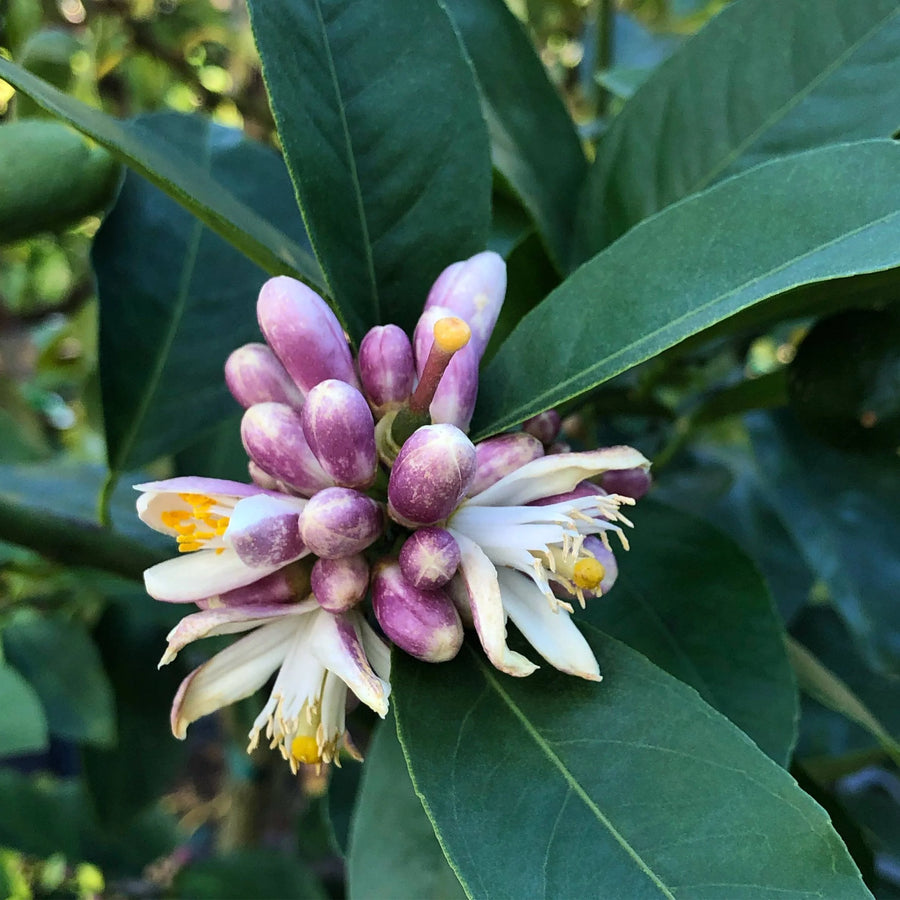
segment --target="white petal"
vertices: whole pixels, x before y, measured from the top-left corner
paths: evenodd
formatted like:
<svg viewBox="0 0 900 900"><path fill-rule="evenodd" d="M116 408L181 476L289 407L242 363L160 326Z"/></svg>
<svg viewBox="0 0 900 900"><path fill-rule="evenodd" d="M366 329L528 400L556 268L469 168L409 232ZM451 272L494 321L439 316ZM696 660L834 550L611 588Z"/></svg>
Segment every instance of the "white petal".
<svg viewBox="0 0 900 900"><path fill-rule="evenodd" d="M223 607L206 610L186 616L168 635L168 647L159 664L161 666L170 663L180 650L189 643L210 636L244 632L287 616L301 615L319 607L314 599L300 603L256 604L239 607Z"/></svg>
<svg viewBox="0 0 900 900"><path fill-rule="evenodd" d="M478 545L462 533L449 528L450 532L457 541L462 557L459 572L469 594L469 600L476 629L485 652L495 667L514 676L528 676L538 667L525 657L509 648L506 643L505 617L496 570L491 562Z"/></svg>
<svg viewBox="0 0 900 900"><path fill-rule="evenodd" d="M190 674L181 685L174 701L171 717L173 735L184 739L188 725L199 718L250 695L260 688L283 661L297 629L297 621L291 619L266 625L236 642Z"/></svg>
<svg viewBox="0 0 900 900"><path fill-rule="evenodd" d="M625 469L649 466L649 461L638 451L626 446L620 446L579 453L565 453L548 455L532 461L509 474L481 493L469 499L466 505L491 506L509 506L524 505L534 500L570 491L581 481L611 469Z"/></svg>
<svg viewBox="0 0 900 900"><path fill-rule="evenodd" d="M553 612L539 589L525 577L509 570L499 570L499 580L504 606L512 620L532 646L552 665L561 671L594 681L602 681L597 662L590 647L567 611L561 608Z"/></svg>
<svg viewBox="0 0 900 900"><path fill-rule="evenodd" d="M386 696L391 692L389 683L391 666L390 649L365 620L362 616L357 616L357 623L360 636L366 656L378 677L387 685Z"/></svg>
<svg viewBox="0 0 900 900"><path fill-rule="evenodd" d="M287 513L301 513L308 502L306 499L292 497L285 495L277 497L267 494L259 494L255 496L242 499L237 503L230 518L229 530L243 531L272 516L278 516Z"/></svg>
<svg viewBox="0 0 900 900"><path fill-rule="evenodd" d="M233 589L252 583L277 570L282 566L260 567L249 567L242 562L234 551L225 548L221 553L211 550L198 550L157 564L144 572L145 587L148 594L158 600L170 602L192 602L221 594Z"/></svg>

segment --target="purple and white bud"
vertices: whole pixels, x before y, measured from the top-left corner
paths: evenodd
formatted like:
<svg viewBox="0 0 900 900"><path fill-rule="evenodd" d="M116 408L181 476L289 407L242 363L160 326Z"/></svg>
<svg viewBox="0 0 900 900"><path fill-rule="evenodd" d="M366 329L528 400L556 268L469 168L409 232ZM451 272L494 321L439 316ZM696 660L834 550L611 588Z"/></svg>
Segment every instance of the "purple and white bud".
<svg viewBox="0 0 900 900"><path fill-rule="evenodd" d="M435 527L425 527L417 530L405 541L399 555L399 566L406 581L415 588L426 591L431 591L441 588L449 582L458 569L461 559L460 549L455 539L447 530Z"/></svg>
<svg viewBox="0 0 900 900"><path fill-rule="evenodd" d="M308 496L323 488L333 486L333 480L319 463L306 438L300 414L284 404L272 403L262 403L253 406L245 412L241 425L241 435L244 447L251 458L265 473Z"/></svg>
<svg viewBox="0 0 900 900"><path fill-rule="evenodd" d="M391 471L388 490L390 516L402 524L413 526L434 524L448 517L465 495L475 474L476 458L475 447L458 428L447 424L420 427L403 445Z"/></svg>
<svg viewBox="0 0 900 900"><path fill-rule="evenodd" d="M303 394L293 381L284 367L269 347L259 343L251 343L240 347L231 353L225 364L225 379L229 390L237 402L246 409L257 403L268 402L280 402L300 411L304 401Z"/></svg>
<svg viewBox="0 0 900 900"><path fill-rule="evenodd" d="M307 502L300 520L300 534L305 544L314 554L327 559L335 559L359 553L376 540L382 532L385 524L383 510L376 501L352 489L340 487L331 487L317 493Z"/></svg>
<svg viewBox="0 0 900 900"><path fill-rule="evenodd" d="M441 273L430 290L424 309L429 310L433 307L444 307L467 322L472 331L471 342L477 362L483 356L496 323L505 295L507 281L505 261L499 255L491 251L485 251L466 260L452 264Z"/></svg>
<svg viewBox="0 0 900 900"><path fill-rule="evenodd" d="M377 463L373 416L363 395L355 388L342 381L329 379L315 386L309 393L301 415L304 433L309 445L322 467L339 486L367 489L375 479Z"/></svg>
<svg viewBox="0 0 900 900"><path fill-rule="evenodd" d="M429 407L429 413L434 424L452 424L463 430L468 429L476 403L478 386L479 352L471 341L455 353L446 368ZM414 339L417 373L421 377L434 340L434 324L441 319L455 315L451 309L435 306L423 312L415 328Z"/></svg>
<svg viewBox="0 0 900 900"><path fill-rule="evenodd" d="M310 591L310 567L308 559L289 564L270 574L250 584L195 602L200 609L269 605L305 599Z"/></svg>
<svg viewBox="0 0 900 900"><path fill-rule="evenodd" d="M584 480L577 484L573 490L563 493L556 494L534 500L527 504L530 506L546 506L591 496L604 496L608 493L602 488L590 481Z"/></svg>
<svg viewBox="0 0 900 900"><path fill-rule="evenodd" d="M369 565L360 553L337 559L319 558L314 565L311 574L311 587L317 601L323 608L332 613L339 614L357 605L365 596L369 582Z"/></svg>
<svg viewBox="0 0 900 900"><path fill-rule="evenodd" d="M496 436L485 440L476 445L476 471L474 479L467 492L469 496L474 496L494 484L502 478L529 462L544 455L543 447L540 441L530 434L520 432Z"/></svg>
<svg viewBox="0 0 900 900"><path fill-rule="evenodd" d="M653 480L648 470L641 467L621 470L608 470L602 476L600 484L608 493L617 494L639 500L649 491Z"/></svg>
<svg viewBox="0 0 900 900"><path fill-rule="evenodd" d="M558 437L561 425L561 417L555 409L549 409L525 421L522 427L525 432L534 436L546 447L551 445Z"/></svg>
<svg viewBox="0 0 900 900"><path fill-rule="evenodd" d="M365 393L379 418L387 412L400 406L408 399L414 388L416 375L412 345L406 333L395 324L373 327L364 337L359 347L358 360L360 376Z"/></svg>
<svg viewBox="0 0 900 900"><path fill-rule="evenodd" d="M248 472L253 483L267 490L278 491L281 483L262 469L251 459L248 462Z"/></svg>
<svg viewBox="0 0 900 900"><path fill-rule="evenodd" d="M267 281L261 290L257 306L258 322L268 343L298 386L306 394L317 384L329 378L336 378L358 387L351 352L338 319L322 298L301 282L286 276L278 276Z"/></svg>
<svg viewBox="0 0 900 900"><path fill-rule="evenodd" d="M373 610L379 624L385 633L398 647L418 659L429 662L443 662L454 658L459 651L463 638L463 626L453 603L443 590L425 591L415 588L406 581L397 562L382 561L376 565L373 576Z"/></svg>
<svg viewBox="0 0 900 900"><path fill-rule="evenodd" d="M266 493L239 500L231 514L229 523L223 537L224 543L235 551L242 562L251 567L269 567L282 565L303 555L306 549L300 537L298 523L305 501L286 498L281 500Z"/></svg>

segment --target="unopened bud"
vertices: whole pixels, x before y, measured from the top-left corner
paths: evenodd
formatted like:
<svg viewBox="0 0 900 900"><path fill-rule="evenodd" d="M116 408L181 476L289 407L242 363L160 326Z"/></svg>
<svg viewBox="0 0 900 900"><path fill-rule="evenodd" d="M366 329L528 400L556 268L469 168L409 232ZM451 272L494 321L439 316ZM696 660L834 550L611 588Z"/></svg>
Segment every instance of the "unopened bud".
<svg viewBox="0 0 900 900"><path fill-rule="evenodd" d="M515 433L488 438L476 445L476 471L474 479L467 492L469 496L474 496L494 484L502 478L529 462L544 455L543 447L538 439L529 434Z"/></svg>
<svg viewBox="0 0 900 900"><path fill-rule="evenodd" d="M642 498L649 490L653 480L648 470L641 467L622 470L609 470L603 474L600 484L609 493L622 495L637 500Z"/></svg>
<svg viewBox="0 0 900 900"><path fill-rule="evenodd" d="M250 584L196 602L201 609L258 605L266 605L306 599L310 591L310 569L309 558L298 562L291 563L268 575Z"/></svg>
<svg viewBox="0 0 900 900"><path fill-rule="evenodd" d="M314 554L327 559L334 559L360 553L380 536L384 526L383 510L376 501L354 490L341 487L332 487L318 492L307 503L300 520L300 531L303 541Z"/></svg>
<svg viewBox="0 0 900 900"><path fill-rule="evenodd" d="M534 436L546 447L552 444L557 438L560 432L561 418L558 412L554 408L543 412L525 421L522 426L523 431Z"/></svg>
<svg viewBox="0 0 900 900"><path fill-rule="evenodd" d="M311 579L312 590L319 604L328 611L335 614L342 613L358 604L366 594L369 581L369 567L363 555L356 554L338 559L319 558L312 568Z"/></svg>
<svg viewBox="0 0 900 900"><path fill-rule="evenodd" d="M447 584L456 572L461 560L461 553L457 542L447 530L435 527L425 527L417 530L405 541L399 555L399 565L405 579L414 587L427 591L438 589Z"/></svg>
<svg viewBox="0 0 900 900"><path fill-rule="evenodd" d="M249 343L233 351L225 363L225 379L229 390L239 404L246 408L261 402L277 402L286 404L297 410L302 408L304 400L303 395L281 363L269 347L259 343Z"/></svg>
<svg viewBox="0 0 900 900"><path fill-rule="evenodd" d="M359 347L358 364L364 391L378 418L390 410L398 408L407 401L414 387L416 375L411 342L404 331L395 325L373 327L364 337Z"/></svg>

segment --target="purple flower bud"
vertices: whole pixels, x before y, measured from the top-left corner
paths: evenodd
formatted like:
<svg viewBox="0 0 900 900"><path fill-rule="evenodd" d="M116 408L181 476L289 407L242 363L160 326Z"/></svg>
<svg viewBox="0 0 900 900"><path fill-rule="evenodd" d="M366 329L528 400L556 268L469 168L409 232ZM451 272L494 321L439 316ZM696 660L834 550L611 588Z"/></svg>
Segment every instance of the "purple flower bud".
<svg viewBox="0 0 900 900"><path fill-rule="evenodd" d="M301 415L304 433L309 445L322 467L338 485L364 489L374 482L377 463L373 416L365 399L360 392L343 381L328 379L315 386L309 393Z"/></svg>
<svg viewBox="0 0 900 900"><path fill-rule="evenodd" d="M476 452L474 446L459 429L451 425L440 424L419 428L403 445L392 469L388 486L389 510L392 517L402 524L431 525L447 518L465 494L475 474Z"/></svg>
<svg viewBox="0 0 900 900"><path fill-rule="evenodd" d="M558 412L554 409L549 409L529 419L523 423L523 430L537 438L545 446L551 445L556 439L560 432L561 418Z"/></svg>
<svg viewBox="0 0 900 900"><path fill-rule="evenodd" d="M318 383L329 378L336 378L358 387L350 349L337 318L322 298L301 282L286 276L280 276L271 279L264 284L259 296L257 311L260 327L269 344L299 387L307 393Z"/></svg>
<svg viewBox="0 0 900 900"><path fill-rule="evenodd" d="M248 463L248 472L253 483L267 490L278 491L281 483L263 470L251 460Z"/></svg>
<svg viewBox="0 0 900 900"><path fill-rule="evenodd" d="M405 541L399 555L399 565L405 579L412 586L424 591L433 591L447 584L456 572L461 560L461 554L458 544L451 534L444 529L435 527L425 527L417 530Z"/></svg>
<svg viewBox="0 0 900 900"><path fill-rule="evenodd" d="M225 379L229 390L240 405L247 409L254 404L271 401L286 404L298 410L303 407L303 395L270 348L261 343L249 343L233 351L225 363Z"/></svg>
<svg viewBox="0 0 900 900"><path fill-rule="evenodd" d="M416 588L405 581L397 562L381 562L376 565L373 577L373 611L383 631L397 646L418 659L429 662L448 661L456 656L462 644L463 630L459 616L450 598L443 590L425 591Z"/></svg>
<svg viewBox="0 0 900 900"><path fill-rule="evenodd" d="M545 506L564 502L589 496L606 495L606 491L590 481L584 480L577 484L573 490L563 493L552 495L535 500L527 504L530 506Z"/></svg>
<svg viewBox="0 0 900 900"><path fill-rule="evenodd" d="M399 407L410 395L415 385L415 369L411 342L404 331L395 325L373 327L363 339L359 347L358 360L361 380L366 394L379 416L393 408Z"/></svg>
<svg viewBox="0 0 900 900"><path fill-rule="evenodd" d="M334 559L360 553L380 536L384 526L384 517L382 509L376 501L354 490L341 487L332 487L318 492L308 502L300 519L300 533L304 542L314 554L327 559Z"/></svg>
<svg viewBox="0 0 900 900"><path fill-rule="evenodd" d="M248 585L236 588L216 596L196 601L197 606L203 609L222 607L233 607L265 605L305 599L310 591L310 568L308 559L290 564Z"/></svg>
<svg viewBox="0 0 900 900"><path fill-rule="evenodd" d="M472 331L471 343L474 347L476 362L480 360L488 344L502 305L506 289L506 266L504 260L496 253L489 251L478 254L467 260L455 263L445 269L434 283L426 301L425 310L429 310L433 307L444 307L467 322Z"/></svg>
<svg viewBox="0 0 900 900"><path fill-rule="evenodd" d="M284 404L272 403L262 403L253 406L245 412L241 425L241 436L245 449L254 462L268 475L285 483L304 495L310 495L323 488L332 485L333 481L318 462L305 437L300 414Z"/></svg>
<svg viewBox="0 0 900 900"><path fill-rule="evenodd" d="M363 555L356 554L338 559L319 558L312 568L311 581L312 590L319 604L330 613L339 614L358 604L366 594L369 582L369 567Z"/></svg>
<svg viewBox="0 0 900 900"><path fill-rule="evenodd" d="M455 353L442 377L429 408L431 419L436 424L452 424L463 430L467 429L473 414L477 397L479 352L470 339L468 344ZM418 321L414 334L417 373L420 377L434 341L433 331L434 325L438 320L455 314L452 310L435 306L424 312Z"/></svg>
<svg viewBox="0 0 900 900"><path fill-rule="evenodd" d="M601 479L601 485L609 493L617 494L639 500L649 491L652 481L651 475L646 469L638 467L624 470L609 470L604 473Z"/></svg>
<svg viewBox="0 0 900 900"><path fill-rule="evenodd" d="M235 507L224 535L224 542L234 550L243 563L252 567L270 567L284 564L303 555L306 550L300 537L298 524L304 501L287 499L283 501L265 493L240 500Z"/></svg>
<svg viewBox="0 0 900 900"><path fill-rule="evenodd" d="M467 492L469 496L474 496L494 484L502 478L529 462L544 455L543 447L540 441L532 435L523 433L501 435L485 440L476 445L476 472L475 477Z"/></svg>

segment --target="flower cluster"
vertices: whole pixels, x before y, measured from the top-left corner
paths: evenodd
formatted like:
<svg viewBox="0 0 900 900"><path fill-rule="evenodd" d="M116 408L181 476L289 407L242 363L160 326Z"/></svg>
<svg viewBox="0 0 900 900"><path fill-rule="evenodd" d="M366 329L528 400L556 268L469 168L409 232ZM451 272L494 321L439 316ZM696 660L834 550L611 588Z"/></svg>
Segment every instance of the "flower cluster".
<svg viewBox="0 0 900 900"><path fill-rule="evenodd" d="M526 422L523 431L472 443L466 434L475 406L479 366L500 311L506 287L505 264L492 252L447 267L434 284L411 340L394 324L374 328L363 338L355 361L338 320L323 300L303 284L287 277L272 278L261 290L257 310L265 341L238 348L225 363L226 385L245 411L240 430L249 461L250 484L191 477L137 485L141 520L176 539L180 555L145 572L147 592L158 600L197 605L170 634L163 665L196 638L249 632L185 678L172 707L172 731L181 738L192 721L258 690L277 672L270 696L250 732L250 750L263 733L296 770L298 762L330 762L346 742L344 716L348 689L382 717L388 709L390 658L382 634L403 651L428 662L451 660L461 648L465 626L474 628L487 656L499 670L521 677L538 667L506 644L510 619L540 656L560 670L599 681L598 663L571 617L575 606L608 590L617 576L610 531L626 546L623 509L649 487L648 461L628 446L573 454L556 443L560 418L553 410ZM363 610L369 596L377 633Z"/></svg>

